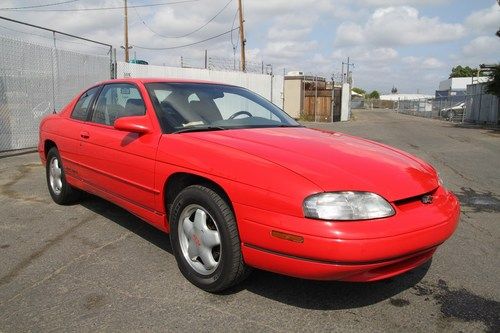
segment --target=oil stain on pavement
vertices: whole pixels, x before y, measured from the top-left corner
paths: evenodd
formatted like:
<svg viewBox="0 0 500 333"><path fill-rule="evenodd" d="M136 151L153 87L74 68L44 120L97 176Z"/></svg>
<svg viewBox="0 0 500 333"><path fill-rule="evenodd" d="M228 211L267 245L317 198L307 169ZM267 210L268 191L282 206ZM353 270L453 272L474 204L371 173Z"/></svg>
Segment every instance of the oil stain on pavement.
<svg viewBox="0 0 500 333"><path fill-rule="evenodd" d="M445 318L455 319L467 322L478 321L483 323L487 328L487 332L500 332L500 303L494 300L492 300L476 295L465 289L451 290L445 281L440 279L437 285L433 285L423 281L413 287L414 294L418 296L432 297L440 307L441 315Z"/></svg>
<svg viewBox="0 0 500 333"><path fill-rule="evenodd" d="M471 188L461 187L461 193L454 193L459 199L460 203L464 206L472 208L476 212L500 212L500 200L491 192L486 192L480 193Z"/></svg>

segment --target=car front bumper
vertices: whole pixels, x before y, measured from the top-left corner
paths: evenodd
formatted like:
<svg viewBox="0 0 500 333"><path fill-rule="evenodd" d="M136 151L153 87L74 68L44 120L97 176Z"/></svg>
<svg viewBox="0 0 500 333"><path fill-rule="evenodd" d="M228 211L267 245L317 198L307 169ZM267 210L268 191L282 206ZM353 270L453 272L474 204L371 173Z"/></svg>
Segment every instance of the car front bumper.
<svg viewBox="0 0 500 333"><path fill-rule="evenodd" d="M434 202L428 206L419 202L408 203L396 208L396 215L389 218L369 221L337 222L319 221L263 211L249 206L235 204L244 260L250 266L282 274L303 278L322 280L373 281L391 277L405 272L421 265L430 259L438 246L451 236L458 224L460 209L458 201L452 193L441 188L436 191ZM273 231L294 235L294 241L273 237Z"/></svg>

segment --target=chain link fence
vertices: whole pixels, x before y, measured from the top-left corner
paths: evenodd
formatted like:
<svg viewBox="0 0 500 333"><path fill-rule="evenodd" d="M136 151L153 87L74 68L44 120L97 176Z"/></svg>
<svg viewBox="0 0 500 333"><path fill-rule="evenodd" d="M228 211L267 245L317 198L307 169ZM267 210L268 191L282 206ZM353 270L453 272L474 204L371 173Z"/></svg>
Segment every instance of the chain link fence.
<svg viewBox="0 0 500 333"><path fill-rule="evenodd" d="M440 119L456 123L462 123L466 122L498 125L499 121L499 98L485 93L480 89L476 89L468 93L460 100L455 99L451 100L446 98L432 99L402 100L394 101L394 109L399 113L428 118Z"/></svg>
<svg viewBox="0 0 500 333"><path fill-rule="evenodd" d="M92 83L110 78L110 56L101 56L70 51L56 48L54 38L54 46L36 44L33 40L27 41L18 36L0 36L0 151L4 151L36 147L38 140L38 129L41 119L46 115L59 110L65 105L80 91Z"/></svg>
<svg viewBox="0 0 500 333"><path fill-rule="evenodd" d="M461 123L465 121L466 107L465 96L463 101L443 99L432 99L402 100L394 101L394 107L397 112L410 115L428 118L442 119L448 121Z"/></svg>

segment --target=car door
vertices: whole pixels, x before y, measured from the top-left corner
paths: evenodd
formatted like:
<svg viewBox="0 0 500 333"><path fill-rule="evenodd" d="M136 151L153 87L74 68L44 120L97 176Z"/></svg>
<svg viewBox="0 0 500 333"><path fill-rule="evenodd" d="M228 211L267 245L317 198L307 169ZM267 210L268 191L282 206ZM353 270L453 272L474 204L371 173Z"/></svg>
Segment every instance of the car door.
<svg viewBox="0 0 500 333"><path fill-rule="evenodd" d="M60 123L57 129L57 143L59 152L63 161L65 172L67 176L79 178L79 175L82 170L81 169L80 149L81 139L80 133L90 115L91 108L101 86L97 86L89 89L82 94L76 103L68 118L64 117L60 117Z"/></svg>
<svg viewBox="0 0 500 333"><path fill-rule="evenodd" d="M154 204L156 192L154 188L154 172L156 152L161 133L157 130L141 134L118 130L113 127L114 121L121 117L147 115L152 122L153 110L146 110L144 97L137 85L130 83L114 83L104 85L96 100L90 121L85 124L82 133L83 142L81 151L82 157L85 162L85 173L83 179L93 187L128 203L154 213Z"/></svg>

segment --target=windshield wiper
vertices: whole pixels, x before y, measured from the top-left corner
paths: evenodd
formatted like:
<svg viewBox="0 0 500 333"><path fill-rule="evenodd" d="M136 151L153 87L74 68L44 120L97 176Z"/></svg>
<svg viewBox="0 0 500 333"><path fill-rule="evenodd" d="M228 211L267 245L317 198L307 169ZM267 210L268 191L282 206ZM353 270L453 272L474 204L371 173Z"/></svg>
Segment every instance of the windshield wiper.
<svg viewBox="0 0 500 333"><path fill-rule="evenodd" d="M211 131L226 130L226 128L219 126L209 126L205 127L188 127L177 130L172 133L175 134L190 132L194 132Z"/></svg>

